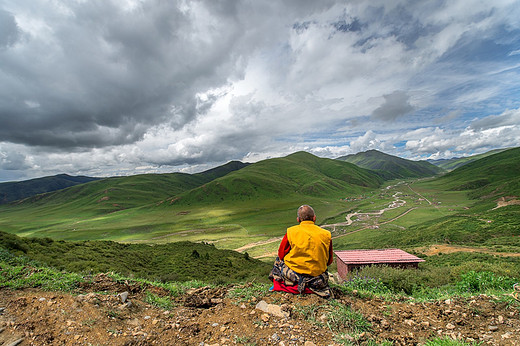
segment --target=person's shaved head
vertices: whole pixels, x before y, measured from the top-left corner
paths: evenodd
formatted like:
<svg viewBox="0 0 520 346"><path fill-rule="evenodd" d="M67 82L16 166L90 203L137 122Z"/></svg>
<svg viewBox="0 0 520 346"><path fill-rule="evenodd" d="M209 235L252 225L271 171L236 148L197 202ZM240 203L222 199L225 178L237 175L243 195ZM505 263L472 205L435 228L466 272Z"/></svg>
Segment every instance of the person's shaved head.
<svg viewBox="0 0 520 346"><path fill-rule="evenodd" d="M314 221L315 213L313 209L313 208L308 205L303 205L298 208L298 210L297 214L299 221L299 222L304 221Z"/></svg>

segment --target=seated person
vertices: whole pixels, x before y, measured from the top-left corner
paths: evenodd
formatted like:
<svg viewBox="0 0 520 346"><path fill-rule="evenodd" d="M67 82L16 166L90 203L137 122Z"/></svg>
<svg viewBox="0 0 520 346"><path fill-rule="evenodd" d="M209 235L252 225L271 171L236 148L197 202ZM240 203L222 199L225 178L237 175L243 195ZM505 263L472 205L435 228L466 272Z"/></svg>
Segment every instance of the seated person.
<svg viewBox="0 0 520 346"><path fill-rule="evenodd" d="M298 225L288 228L286 233L280 244L277 257L269 277L273 282L273 286L271 290L278 291L284 291L294 293L314 293L325 298L330 298L332 293L328 284L328 274L327 267L331 264L333 259L332 252L332 241L330 232L315 225L316 216L313 208L307 205L303 205L298 209L297 216Z"/></svg>

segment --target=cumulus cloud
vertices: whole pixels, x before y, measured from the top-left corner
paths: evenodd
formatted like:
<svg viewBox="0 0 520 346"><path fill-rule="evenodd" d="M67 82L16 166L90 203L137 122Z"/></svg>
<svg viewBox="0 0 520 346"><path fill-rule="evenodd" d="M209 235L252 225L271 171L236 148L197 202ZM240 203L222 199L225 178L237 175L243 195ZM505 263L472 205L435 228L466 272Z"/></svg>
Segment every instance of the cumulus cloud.
<svg viewBox="0 0 520 346"><path fill-rule="evenodd" d="M452 156L462 156L475 153L482 153L497 148L515 147L519 145L518 139L520 135L520 123L518 120L518 114L520 114L520 109L506 111L500 115L494 116L490 116L474 122L471 126L461 130L445 129L439 127L432 129L421 138L406 141L406 150L420 154L426 154L432 158L448 158Z"/></svg>
<svg viewBox="0 0 520 346"><path fill-rule="evenodd" d="M372 148L398 154L402 146L410 156L456 153L464 149L478 150L493 146L492 136L499 132L511 145L520 144L513 136L518 125L518 56L520 7L512 0L488 2L462 0L417 2L408 0L342 1L170 1L150 0L121 2L95 0L86 2L17 0L0 4L0 135L5 169L20 167L20 172L37 175L52 172L113 175L174 170L188 171L236 159L257 160L303 149L329 158ZM460 141L472 141L477 148Z"/></svg>
<svg viewBox="0 0 520 346"><path fill-rule="evenodd" d="M40 31L31 21L37 18L31 17L27 22L21 21L20 26L26 38L23 42L0 53L0 71L4 77L0 93L0 111L3 125L0 131L0 139L11 142L58 147L99 147L136 142L143 136L147 129L158 123L167 123L176 128L181 128L205 108L197 108L196 93L224 83L235 66L236 55L231 54L240 27L227 18L233 9L222 9L215 5L202 6L198 3L189 3L183 9L175 2L148 1L136 4L133 9L121 8L117 2L91 1L87 2L48 3L49 8L37 2L20 2L15 6L21 19L35 11L40 25L47 29ZM12 41L13 33L8 34L6 40ZM5 10L1 16L6 17Z"/></svg>
<svg viewBox="0 0 520 346"><path fill-rule="evenodd" d="M494 128L512 126L518 126L520 123L520 109L514 109L512 110L505 110L502 114L498 115L492 115L476 120L470 124L470 128L475 131L492 129Z"/></svg>

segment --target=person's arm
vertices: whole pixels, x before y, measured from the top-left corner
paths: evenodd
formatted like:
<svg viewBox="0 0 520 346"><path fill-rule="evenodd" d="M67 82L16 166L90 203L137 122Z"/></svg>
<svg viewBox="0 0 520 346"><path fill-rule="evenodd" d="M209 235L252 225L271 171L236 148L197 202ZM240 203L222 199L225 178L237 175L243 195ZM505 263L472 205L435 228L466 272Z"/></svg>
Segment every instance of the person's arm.
<svg viewBox="0 0 520 346"><path fill-rule="evenodd" d="M332 239L330 240L329 251L329 257L327 265L328 267L331 263L332 265L333 259L333 252Z"/></svg>
<svg viewBox="0 0 520 346"><path fill-rule="evenodd" d="M278 256L280 260L284 260L283 259L291 249L290 245L287 238L287 234L285 234L280 244L278 251Z"/></svg>

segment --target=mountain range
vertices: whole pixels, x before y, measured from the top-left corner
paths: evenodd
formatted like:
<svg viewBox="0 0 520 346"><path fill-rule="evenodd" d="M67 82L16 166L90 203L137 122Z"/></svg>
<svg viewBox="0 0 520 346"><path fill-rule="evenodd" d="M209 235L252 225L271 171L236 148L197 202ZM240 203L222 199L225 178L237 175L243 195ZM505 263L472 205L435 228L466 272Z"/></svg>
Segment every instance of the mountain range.
<svg viewBox="0 0 520 346"><path fill-rule="evenodd" d="M370 150L354 154L340 157L336 159L352 163L360 167L376 171L386 180L396 179L428 177L442 173L445 170L426 161L413 161L394 156L375 150Z"/></svg>
<svg viewBox="0 0 520 346"><path fill-rule="evenodd" d="M282 158L269 159L252 164L233 161L221 166L196 174L175 173L163 174L146 174L123 177L99 178L80 176L71 176L63 174L17 182L0 183L0 205L36 196L30 203L40 200L47 202L54 199L73 201L83 196L91 196L100 200L110 200L111 210L136 206L148 201L174 199L176 203L197 203L201 202L214 203L230 197L245 200L255 198L274 198L281 195L326 195L352 192L367 187L377 187L385 180L409 178L421 178L434 176L505 150L499 149L491 152L464 158L432 161L412 161L373 150L340 157L335 160L320 158L305 152L298 152ZM60 191L75 186L72 190Z"/></svg>

